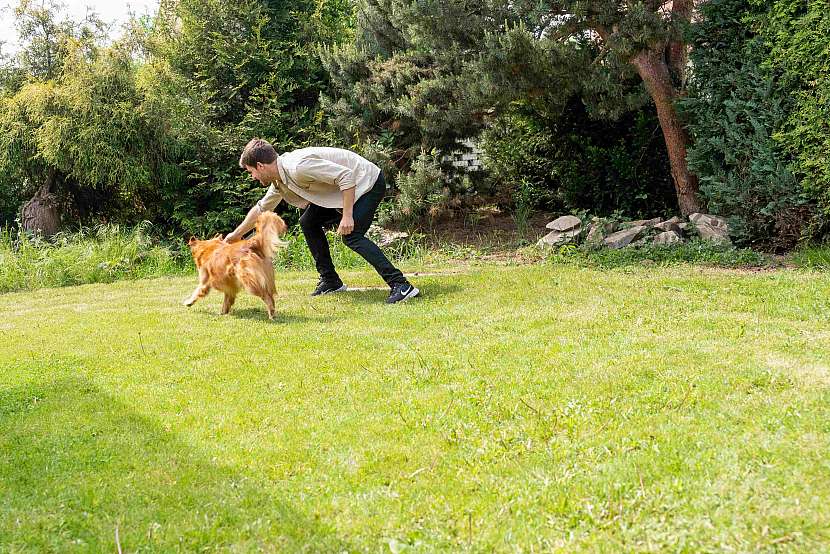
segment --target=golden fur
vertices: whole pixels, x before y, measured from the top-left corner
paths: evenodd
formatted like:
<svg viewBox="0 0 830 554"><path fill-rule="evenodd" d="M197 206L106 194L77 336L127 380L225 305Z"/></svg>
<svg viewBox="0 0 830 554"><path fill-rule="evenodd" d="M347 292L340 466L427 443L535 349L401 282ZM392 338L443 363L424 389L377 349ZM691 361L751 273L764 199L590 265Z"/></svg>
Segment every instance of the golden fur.
<svg viewBox="0 0 830 554"><path fill-rule="evenodd" d="M258 218L256 224L256 234L250 239L228 244L223 241L221 236L208 240L199 240L192 238L188 241L194 261L199 273L199 285L190 297L183 304L190 307L213 288L225 293L221 314L227 314L234 302L239 290L243 288L264 301L267 308L269 319L273 319L275 307L274 303L275 283L272 260L275 247L283 247L288 244L279 239L288 230L285 222L273 212L264 212Z"/></svg>

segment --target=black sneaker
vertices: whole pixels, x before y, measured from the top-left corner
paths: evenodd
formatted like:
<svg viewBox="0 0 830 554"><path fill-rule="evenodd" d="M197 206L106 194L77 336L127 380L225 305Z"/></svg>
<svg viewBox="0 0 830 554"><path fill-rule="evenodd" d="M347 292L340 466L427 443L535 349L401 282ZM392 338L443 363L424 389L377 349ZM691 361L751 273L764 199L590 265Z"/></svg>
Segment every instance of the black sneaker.
<svg viewBox="0 0 830 554"><path fill-rule="evenodd" d="M325 295L326 294L339 292L346 291L347 289L346 285L341 282L337 283L328 283L320 280L315 290L311 294L311 296Z"/></svg>
<svg viewBox="0 0 830 554"><path fill-rule="evenodd" d="M391 292L386 302L392 304L405 301L418 295L420 291L408 282L404 282L393 285Z"/></svg>

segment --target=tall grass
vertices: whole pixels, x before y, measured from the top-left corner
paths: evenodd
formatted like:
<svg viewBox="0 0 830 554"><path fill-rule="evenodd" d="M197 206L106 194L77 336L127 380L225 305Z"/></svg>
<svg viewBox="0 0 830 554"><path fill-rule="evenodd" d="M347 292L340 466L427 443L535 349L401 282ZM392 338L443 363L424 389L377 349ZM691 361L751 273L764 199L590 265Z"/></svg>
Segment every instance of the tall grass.
<svg viewBox="0 0 830 554"><path fill-rule="evenodd" d="M73 232L63 232L47 240L12 229L0 229L0 293L41 288L112 282L120 280L149 278L187 273L195 270L189 249L183 240L162 240L153 234L153 227L148 223L131 228L115 225L102 225ZM314 262L299 229L294 227L286 238L289 244L287 248L278 250L275 256L275 267L284 270L314 270ZM348 248L336 234L330 232L329 237L333 261L338 268L349 269L367 266L366 262L357 254ZM383 247L389 258L396 261L422 256L425 251L418 236L414 236Z"/></svg>
<svg viewBox="0 0 830 554"><path fill-rule="evenodd" d="M278 250L275 254L274 262L277 269L290 270L315 270L315 264L304 238L298 226L292 228L284 239L289 243L287 248ZM394 262L421 258L427 254L427 249L421 236L416 234L381 247L387 257ZM368 267L367 262L359 255L347 247L336 233L328 231L327 236L333 262L338 269L351 269L363 267ZM371 234L367 235L380 244L379 237Z"/></svg>
<svg viewBox="0 0 830 554"><path fill-rule="evenodd" d="M830 244L812 245L801 247L793 253L793 262L799 267L818 270L826 270L830 269Z"/></svg>
<svg viewBox="0 0 830 554"><path fill-rule="evenodd" d="M644 264L648 265L669 266L683 264L708 265L727 268L750 267L774 267L776 263L771 256L745 248L737 248L730 245L720 245L700 240L692 240L685 243L672 245L655 245L631 246L620 249L610 249L606 248L596 249L586 246L579 247L567 245L550 250L546 253L547 262L562 263L580 266L606 269Z"/></svg>
<svg viewBox="0 0 830 554"><path fill-rule="evenodd" d="M118 225L102 225L73 232L62 232L47 240L8 228L0 231L0 293L18 290L27 290L45 287L57 287L131 279L147 278L186 272L190 268L189 254L180 246L163 244L151 235L151 225L146 223L129 229Z"/></svg>

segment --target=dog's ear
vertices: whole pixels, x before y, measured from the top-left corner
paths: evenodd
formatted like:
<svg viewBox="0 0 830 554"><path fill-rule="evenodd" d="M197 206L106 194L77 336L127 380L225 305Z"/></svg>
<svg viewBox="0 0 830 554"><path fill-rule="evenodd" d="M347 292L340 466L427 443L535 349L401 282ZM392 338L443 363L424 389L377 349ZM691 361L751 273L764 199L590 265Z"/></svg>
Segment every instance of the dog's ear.
<svg viewBox="0 0 830 554"><path fill-rule="evenodd" d="M195 237L196 236L191 236L188 241L188 245L192 246L194 244L198 241L197 240Z"/></svg>

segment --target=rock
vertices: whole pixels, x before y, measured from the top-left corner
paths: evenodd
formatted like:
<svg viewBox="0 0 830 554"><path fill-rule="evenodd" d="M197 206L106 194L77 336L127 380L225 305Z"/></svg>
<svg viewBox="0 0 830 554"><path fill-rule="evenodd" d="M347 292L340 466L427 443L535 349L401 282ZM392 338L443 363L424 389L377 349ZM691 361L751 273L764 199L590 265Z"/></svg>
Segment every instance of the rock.
<svg viewBox="0 0 830 554"><path fill-rule="evenodd" d="M662 219L658 217L659 218L655 218L648 220L641 220L626 222L622 224L625 227L636 227L641 226L648 227L652 227L662 222Z"/></svg>
<svg viewBox="0 0 830 554"><path fill-rule="evenodd" d="M672 230L668 230L661 233L655 236L653 240L653 244L664 245L672 244L682 242L684 241L679 233Z"/></svg>
<svg viewBox="0 0 830 554"><path fill-rule="evenodd" d="M405 239L409 237L409 233L389 230L381 227L373 223L368 231L368 232L376 241L379 246L387 246L399 240Z"/></svg>
<svg viewBox="0 0 830 554"><path fill-rule="evenodd" d="M714 227L722 228L728 231L728 227L727 220L723 217L706 214L694 213L689 216L689 220L697 225L705 224Z"/></svg>
<svg viewBox="0 0 830 554"><path fill-rule="evenodd" d="M673 217L667 220L666 223L680 224L685 222L685 220L681 217L677 216L673 216Z"/></svg>
<svg viewBox="0 0 830 554"><path fill-rule="evenodd" d="M615 230L615 224L612 222L604 222L598 218L593 218L586 238L586 242L593 243L599 243L609 234Z"/></svg>
<svg viewBox="0 0 830 554"><path fill-rule="evenodd" d="M537 246L542 247L552 247L568 243L582 231L579 227L568 231L552 231L543 237L537 242Z"/></svg>
<svg viewBox="0 0 830 554"><path fill-rule="evenodd" d="M608 247L614 249L622 248L628 245L642 234L648 227L643 226L636 226L616 232L606 237L602 242Z"/></svg>
<svg viewBox="0 0 830 554"><path fill-rule="evenodd" d="M679 235L682 235L682 229L677 222L673 222L669 220L655 225L654 228L661 231L665 232L672 231Z"/></svg>
<svg viewBox="0 0 830 554"><path fill-rule="evenodd" d="M565 232L581 226L581 220L577 217L570 215L562 216L550 222L546 226L546 228L555 231Z"/></svg>
<svg viewBox="0 0 830 554"><path fill-rule="evenodd" d="M725 228L711 225L704 223L696 223L695 226L698 233L702 239L718 243L727 243L731 244L731 240L729 239L728 232Z"/></svg>

